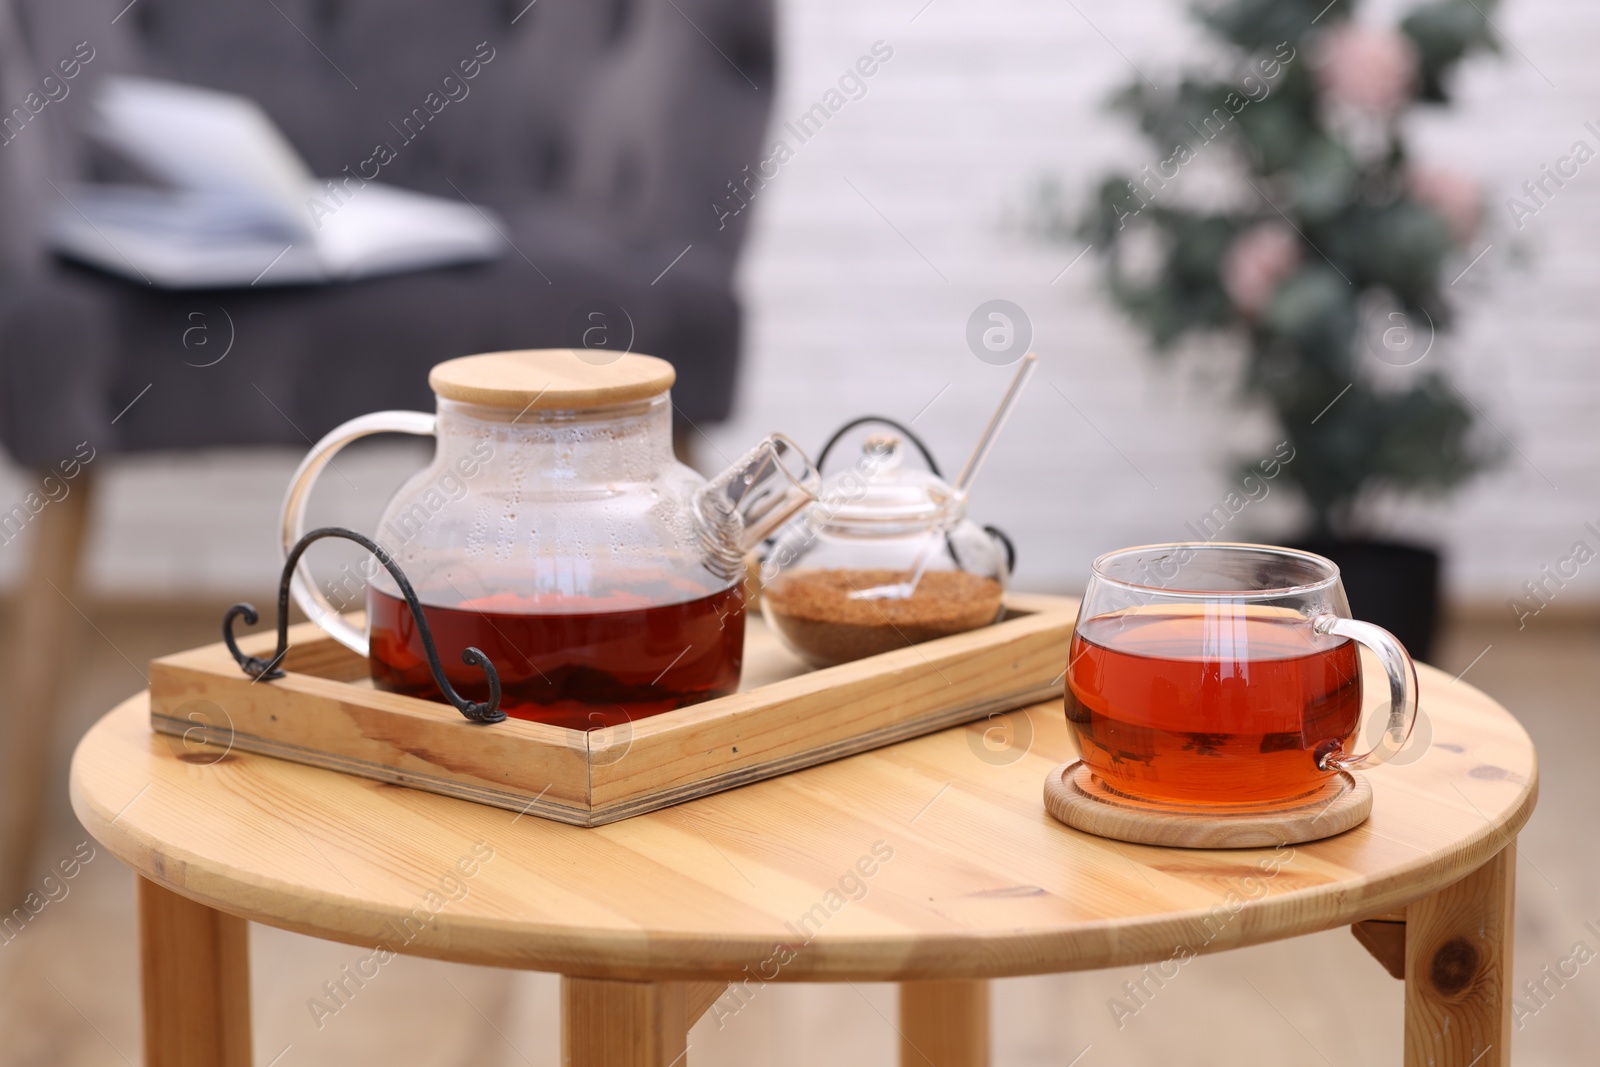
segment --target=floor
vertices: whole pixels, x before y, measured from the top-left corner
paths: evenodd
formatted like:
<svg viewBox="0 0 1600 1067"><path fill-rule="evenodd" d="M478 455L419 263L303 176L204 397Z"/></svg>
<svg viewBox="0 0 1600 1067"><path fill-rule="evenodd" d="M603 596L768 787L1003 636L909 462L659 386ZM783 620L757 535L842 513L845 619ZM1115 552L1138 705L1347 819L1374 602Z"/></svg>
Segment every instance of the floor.
<svg viewBox="0 0 1600 1067"><path fill-rule="evenodd" d="M1119 1028L1107 1004L1135 972L1097 972L994 983L994 1046L996 1067L1098 1067L1102 1065L1399 1064L1402 989L1341 929L1312 937L1195 960ZM0 933L0 1067L113 1067L140 1059L132 876L101 848L68 881L44 880L45 864L91 854L66 802L66 768L73 740L104 708L143 687L142 665L155 654L214 640L221 601L203 611L171 607L90 606L76 636L83 668L75 672L53 766L51 828L34 886L45 905L20 931ZM542 1067L558 1063L557 980L553 977L398 958L336 1015L315 1020L306 1003L360 951L256 926L252 932L256 1063L261 1067L395 1063L415 1067ZM1438 662L1513 707L1537 741L1543 762L1541 806L1520 841L1516 986L1572 955L1577 942L1600 950L1600 886L1600 856L1593 847L1593 813L1600 802L1600 777L1591 770L1600 734L1594 694L1600 691L1600 626L1536 618L1524 631L1500 622L1456 623ZM692 1031L690 1060L698 1067L892 1064L896 991L890 985L765 987L759 998L720 1029L709 1016ZM1515 1062L1531 1066L1592 1062L1600 1028L1600 968L1584 968L1542 1001L1523 996Z"/></svg>

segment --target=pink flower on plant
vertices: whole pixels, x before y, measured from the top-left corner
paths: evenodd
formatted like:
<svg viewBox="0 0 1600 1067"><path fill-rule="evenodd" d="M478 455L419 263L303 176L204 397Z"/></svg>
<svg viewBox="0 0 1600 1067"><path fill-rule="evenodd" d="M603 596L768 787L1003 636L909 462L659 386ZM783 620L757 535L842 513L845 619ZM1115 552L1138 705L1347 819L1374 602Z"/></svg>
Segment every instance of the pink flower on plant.
<svg viewBox="0 0 1600 1067"><path fill-rule="evenodd" d="M1464 245L1469 243L1479 227L1483 213L1483 201L1482 190L1474 180L1459 172L1441 168L1418 166L1409 169L1406 176L1409 193L1414 199L1431 208L1447 221L1458 243Z"/></svg>
<svg viewBox="0 0 1600 1067"><path fill-rule="evenodd" d="M1330 100L1381 117L1392 115L1407 102L1416 84L1419 62L1415 48L1408 37L1396 30L1375 28L1347 22L1324 35L1317 50L1314 67L1319 85Z"/></svg>
<svg viewBox="0 0 1600 1067"><path fill-rule="evenodd" d="M1225 254L1221 266L1221 281L1230 298L1242 314L1253 319L1262 313L1279 285L1298 266L1302 254L1299 239L1293 230L1282 222L1270 221L1256 224L1238 235Z"/></svg>

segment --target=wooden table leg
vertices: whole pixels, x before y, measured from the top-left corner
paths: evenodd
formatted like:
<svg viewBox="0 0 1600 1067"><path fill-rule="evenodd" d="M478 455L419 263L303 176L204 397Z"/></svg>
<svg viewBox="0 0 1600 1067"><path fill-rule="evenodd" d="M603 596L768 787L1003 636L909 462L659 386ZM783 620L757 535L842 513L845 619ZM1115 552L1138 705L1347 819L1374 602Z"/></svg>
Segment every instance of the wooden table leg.
<svg viewBox="0 0 1600 1067"><path fill-rule="evenodd" d="M68 636L80 623L76 606L90 511L92 473L84 469L76 482L66 483L68 495L44 507L25 536L32 539L14 608L13 637L7 652L5 706L0 711L5 741L0 757L5 767L0 782L0 897L9 903L23 897L41 827L46 781L64 684L77 646ZM32 476L35 486L54 471ZM13 535L7 527L0 532L8 541Z"/></svg>
<svg viewBox="0 0 1600 1067"><path fill-rule="evenodd" d="M251 1028L249 990L247 922L192 901L143 878L137 879L144 1020L145 1067L249 1067L251 1060Z"/></svg>
<svg viewBox="0 0 1600 1067"><path fill-rule="evenodd" d="M563 977L561 989L563 1067L685 1067L687 1060L687 1033L693 1022L726 989L726 983L637 982Z"/></svg>
<svg viewBox="0 0 1600 1067"><path fill-rule="evenodd" d="M987 980L904 981L900 985L899 1023L901 1067L987 1067L990 1061L989 1036L989 986Z"/></svg>
<svg viewBox="0 0 1600 1067"><path fill-rule="evenodd" d="M1510 1067L1515 847L1510 843L1475 873L1407 907L1405 927L1405 1067Z"/></svg>

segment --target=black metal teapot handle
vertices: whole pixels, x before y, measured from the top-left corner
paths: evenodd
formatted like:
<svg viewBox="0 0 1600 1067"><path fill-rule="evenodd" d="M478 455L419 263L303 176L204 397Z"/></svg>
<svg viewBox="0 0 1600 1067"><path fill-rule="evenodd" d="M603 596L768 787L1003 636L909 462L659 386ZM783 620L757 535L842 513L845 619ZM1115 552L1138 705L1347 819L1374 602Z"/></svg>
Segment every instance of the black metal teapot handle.
<svg viewBox="0 0 1600 1067"><path fill-rule="evenodd" d="M326 537L338 537L355 542L374 555L398 585L416 624L435 683L446 699L470 721L489 724L503 721L507 716L500 708L501 686L496 669L486 655L476 647L467 647L462 654L463 663L483 668L489 687L489 699L485 702L468 701L455 690L446 677L429 628L411 584L401 569L381 546L363 535L341 527L322 527L309 532L299 539L288 554L281 576L278 600L277 643L275 654L269 661L244 654L237 645L233 632L234 620L242 616L248 625L255 625L260 618L253 604L241 602L228 609L223 621L224 640L230 652L246 674L257 680L271 680L285 676L279 665L289 648L287 635L291 581L301 556L312 543Z"/></svg>

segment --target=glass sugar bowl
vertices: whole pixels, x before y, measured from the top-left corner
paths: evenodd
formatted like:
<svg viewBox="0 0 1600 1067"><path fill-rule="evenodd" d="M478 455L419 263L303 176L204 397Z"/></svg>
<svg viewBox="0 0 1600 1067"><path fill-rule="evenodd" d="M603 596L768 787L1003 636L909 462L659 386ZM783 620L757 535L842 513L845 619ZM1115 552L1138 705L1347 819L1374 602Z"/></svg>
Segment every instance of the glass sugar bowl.
<svg viewBox="0 0 1600 1067"><path fill-rule="evenodd" d="M866 421L893 428L868 435L852 467L825 478L817 499L781 530L762 560L760 597L764 618L788 648L813 668L827 667L992 624L1002 616L1004 592L1014 564L1014 549L1000 531L980 526L967 517L967 497L944 480L926 447L902 426L877 418L851 423L836 434L819 458L818 466L845 432ZM928 470L906 464L907 441L921 453Z"/></svg>

